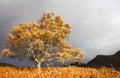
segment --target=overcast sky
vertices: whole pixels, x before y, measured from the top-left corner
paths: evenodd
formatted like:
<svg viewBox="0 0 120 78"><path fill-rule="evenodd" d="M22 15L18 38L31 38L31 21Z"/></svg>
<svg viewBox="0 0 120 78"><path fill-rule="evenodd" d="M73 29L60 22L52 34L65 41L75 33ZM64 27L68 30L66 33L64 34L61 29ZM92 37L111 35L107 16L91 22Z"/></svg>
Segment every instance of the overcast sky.
<svg viewBox="0 0 120 78"><path fill-rule="evenodd" d="M73 45L75 47L79 47L85 55L86 56L84 61L82 62L87 62L99 54L104 54L106 55L113 54L117 51L120 50L120 0L0 0L0 48L1 46L0 51L2 50L4 41L7 33L8 33L12 26L16 26L17 25L21 22L24 22L35 21L40 18L43 13L54 11L56 14L60 14L65 22L69 22L72 26L72 30L70 39L69 43ZM11 60L1 59L0 62L4 62L4 61L8 62Z"/></svg>

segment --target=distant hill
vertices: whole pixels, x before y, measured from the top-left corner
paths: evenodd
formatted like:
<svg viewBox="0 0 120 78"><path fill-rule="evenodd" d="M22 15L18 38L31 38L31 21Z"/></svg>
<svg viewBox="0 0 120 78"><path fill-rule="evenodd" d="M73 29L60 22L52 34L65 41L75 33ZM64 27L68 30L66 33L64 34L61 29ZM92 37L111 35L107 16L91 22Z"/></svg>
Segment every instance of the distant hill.
<svg viewBox="0 0 120 78"><path fill-rule="evenodd" d="M120 51L116 52L115 54L111 55L98 55L93 59L87 63L87 66L94 67L104 66L109 67L119 67L120 69Z"/></svg>
<svg viewBox="0 0 120 78"><path fill-rule="evenodd" d="M5 63L0 63L0 66L7 66L14 67L18 67L16 66L11 64Z"/></svg>
<svg viewBox="0 0 120 78"><path fill-rule="evenodd" d="M81 64L81 65L76 62L75 63L71 63L70 65L74 65L84 67L96 67L97 68L102 66L109 67L114 67L118 69L120 69L120 51L116 52L115 54L111 55L98 55L93 59L86 64Z"/></svg>

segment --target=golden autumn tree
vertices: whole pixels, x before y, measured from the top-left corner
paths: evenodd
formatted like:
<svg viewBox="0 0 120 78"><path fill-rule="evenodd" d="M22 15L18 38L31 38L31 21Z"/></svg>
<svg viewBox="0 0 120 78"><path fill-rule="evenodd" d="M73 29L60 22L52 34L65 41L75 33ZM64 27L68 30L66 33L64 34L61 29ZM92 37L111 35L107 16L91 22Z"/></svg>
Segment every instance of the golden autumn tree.
<svg viewBox="0 0 120 78"><path fill-rule="evenodd" d="M81 52L79 48L74 48L69 44L64 41L68 38L68 37L70 33L71 29L71 28L70 24L64 22L59 15L55 15L52 11L51 13L44 14L37 22L21 23L17 26L13 27L9 34L6 36L8 36L7 38L5 50L2 51L3 55L5 54L3 53L8 53L8 56L10 53L10 56L15 58L16 57L21 59L25 58L29 58L33 60L37 63L37 67L40 68L42 62L46 62L54 60L57 60L61 62L71 61L75 61L75 62L82 59L83 58L83 54Z"/></svg>

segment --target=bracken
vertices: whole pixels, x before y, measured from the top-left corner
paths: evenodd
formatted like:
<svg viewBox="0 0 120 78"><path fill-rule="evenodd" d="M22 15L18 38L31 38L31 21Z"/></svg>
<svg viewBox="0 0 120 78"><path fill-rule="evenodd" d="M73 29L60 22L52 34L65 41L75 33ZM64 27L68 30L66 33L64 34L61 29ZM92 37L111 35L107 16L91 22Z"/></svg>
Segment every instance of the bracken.
<svg viewBox="0 0 120 78"><path fill-rule="evenodd" d="M52 67L42 68L42 69L38 71L37 68L33 67L21 67L5 66L0 66L0 78L120 78L120 72L115 70L116 69L106 68L98 68L100 69L91 68L75 67L74 66L70 67Z"/></svg>

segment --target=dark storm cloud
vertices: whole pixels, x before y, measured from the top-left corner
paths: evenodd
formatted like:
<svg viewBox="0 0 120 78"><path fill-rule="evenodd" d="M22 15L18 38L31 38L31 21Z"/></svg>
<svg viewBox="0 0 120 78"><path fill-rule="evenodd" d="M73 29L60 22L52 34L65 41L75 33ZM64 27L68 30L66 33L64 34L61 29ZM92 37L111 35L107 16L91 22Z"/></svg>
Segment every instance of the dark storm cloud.
<svg viewBox="0 0 120 78"><path fill-rule="evenodd" d="M53 11L61 15L64 20L72 25L72 30L70 40L69 42L75 47L80 47L83 52L84 52L86 57L84 62L86 62L97 55L98 54L113 54L115 51L120 50L120 1L118 0L13 0L1 0L0 3L0 41L3 41L0 43L1 47L2 47L5 37L8 32L13 25L17 25L21 22L25 21L25 22L29 21L33 21L38 19L44 12L49 12Z"/></svg>
<svg viewBox="0 0 120 78"><path fill-rule="evenodd" d="M43 13L42 7L44 7L45 3L44 5L44 1L42 1L42 4L39 0L35 2L31 0L24 0L26 1L22 0L15 0L17 1L9 0L1 0L0 3L0 36L3 38L0 38L0 43L1 41L0 45L3 45L3 40L4 40L6 35L9 31L12 26L16 26L17 25L21 22L26 21L32 21L37 20L40 16L41 13Z"/></svg>

